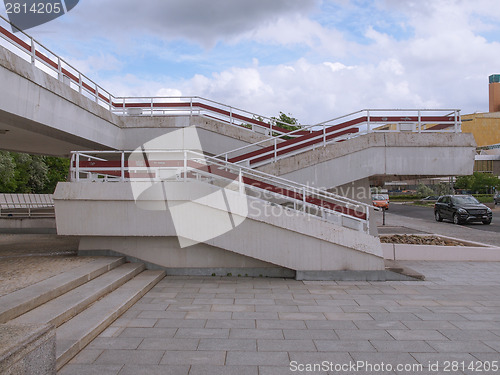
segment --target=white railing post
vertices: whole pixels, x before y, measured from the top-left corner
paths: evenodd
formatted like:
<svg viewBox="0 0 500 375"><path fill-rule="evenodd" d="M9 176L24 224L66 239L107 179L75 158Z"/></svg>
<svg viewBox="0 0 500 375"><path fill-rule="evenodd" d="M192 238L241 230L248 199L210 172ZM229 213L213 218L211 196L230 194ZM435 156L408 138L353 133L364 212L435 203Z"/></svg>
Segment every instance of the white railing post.
<svg viewBox="0 0 500 375"><path fill-rule="evenodd" d="M150 117L153 117L154 103L153 105L154 100L152 96L151 98L151 101L150 108L151 106L150 110L151 112Z"/></svg>
<svg viewBox="0 0 500 375"><path fill-rule="evenodd" d="M80 157L79 153L76 153L75 170L75 178L78 183L79 180L80 167L79 165Z"/></svg>
<svg viewBox="0 0 500 375"><path fill-rule="evenodd" d="M109 111L111 112L113 108L112 103L112 96L109 92L108 98L109 102Z"/></svg>
<svg viewBox="0 0 500 375"><path fill-rule="evenodd" d="M274 142L274 162L278 161L277 160L277 140L275 137Z"/></svg>
<svg viewBox="0 0 500 375"><path fill-rule="evenodd" d="M232 107L229 107L230 111L230 124L233 124L233 114L232 109L233 111Z"/></svg>
<svg viewBox="0 0 500 375"><path fill-rule="evenodd" d="M99 85L95 84L95 102L98 103L99 101L99 93L98 86Z"/></svg>
<svg viewBox="0 0 500 375"><path fill-rule="evenodd" d="M63 77L62 79L62 69L61 60L59 56L57 57L58 69L58 80L61 81L62 81Z"/></svg>
<svg viewBox="0 0 500 375"><path fill-rule="evenodd" d="M30 38L31 42L31 63L34 65L36 61L36 50L35 43L33 38Z"/></svg>
<svg viewBox="0 0 500 375"><path fill-rule="evenodd" d="M302 187L303 203L303 212L306 212L306 190L305 186Z"/></svg>
<svg viewBox="0 0 500 375"><path fill-rule="evenodd" d="M326 144L326 123L323 123L323 145L325 148Z"/></svg>
<svg viewBox="0 0 500 375"><path fill-rule="evenodd" d="M454 132L457 133L458 131L458 112L456 109L454 112Z"/></svg>
<svg viewBox="0 0 500 375"><path fill-rule="evenodd" d="M367 133L371 133L371 129L370 116L370 110L367 110Z"/></svg>
<svg viewBox="0 0 500 375"><path fill-rule="evenodd" d="M183 167L183 174L184 176L183 179L185 183L187 180L187 152L188 151L184 150L184 154Z"/></svg>
<svg viewBox="0 0 500 375"><path fill-rule="evenodd" d="M418 110L418 133L421 133L422 129L421 118L421 112L422 111Z"/></svg>
<svg viewBox="0 0 500 375"><path fill-rule="evenodd" d="M122 114L125 115L126 111L126 107L125 98L123 98L122 110Z"/></svg>
<svg viewBox="0 0 500 375"><path fill-rule="evenodd" d="M193 114L193 97L190 97L190 119L192 118Z"/></svg>
<svg viewBox="0 0 500 375"><path fill-rule="evenodd" d="M79 75L78 80L79 94L82 94L83 85L82 84L82 76L80 72L77 74Z"/></svg>
<svg viewBox="0 0 500 375"><path fill-rule="evenodd" d="M121 153L121 182L124 182L125 180L125 153L123 150Z"/></svg>
<svg viewBox="0 0 500 375"><path fill-rule="evenodd" d="M369 207L365 207L366 213L366 219L367 229L367 233L369 233L370 229L370 209Z"/></svg>
<svg viewBox="0 0 500 375"><path fill-rule="evenodd" d="M240 195L243 195L244 193L243 178L242 174L242 170L243 169L239 168L239 177L238 175L239 191Z"/></svg>

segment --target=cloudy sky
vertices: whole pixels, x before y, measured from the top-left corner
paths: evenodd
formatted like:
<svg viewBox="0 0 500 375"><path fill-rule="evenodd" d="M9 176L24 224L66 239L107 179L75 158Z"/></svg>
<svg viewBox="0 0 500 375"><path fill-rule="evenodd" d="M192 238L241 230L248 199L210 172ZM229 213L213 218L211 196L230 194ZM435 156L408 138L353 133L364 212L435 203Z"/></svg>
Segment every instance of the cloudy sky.
<svg viewBox="0 0 500 375"><path fill-rule="evenodd" d="M267 116L276 116L281 111L291 114L304 124L311 124L365 108L459 108L465 113L488 111L488 75L500 73L500 17L497 0L183 0L80 0L79 4L66 15L27 32L117 96L146 96L167 95L200 96ZM5 9L0 5L0 13L5 15Z"/></svg>

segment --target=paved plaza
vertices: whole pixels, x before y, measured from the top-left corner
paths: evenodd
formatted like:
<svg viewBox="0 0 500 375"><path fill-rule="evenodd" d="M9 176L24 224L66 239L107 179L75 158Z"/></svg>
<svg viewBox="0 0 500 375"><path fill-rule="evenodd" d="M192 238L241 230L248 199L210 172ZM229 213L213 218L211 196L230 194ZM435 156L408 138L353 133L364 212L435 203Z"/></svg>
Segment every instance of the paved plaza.
<svg viewBox="0 0 500 375"><path fill-rule="evenodd" d="M88 374L151 375L158 374L221 375L225 374L254 375L306 373L317 374L455 374L500 373L495 367L500 365L500 263L404 262L410 267L425 275L426 281L404 282L309 282L281 279L230 277L166 277L65 366L59 373L81 375Z"/></svg>

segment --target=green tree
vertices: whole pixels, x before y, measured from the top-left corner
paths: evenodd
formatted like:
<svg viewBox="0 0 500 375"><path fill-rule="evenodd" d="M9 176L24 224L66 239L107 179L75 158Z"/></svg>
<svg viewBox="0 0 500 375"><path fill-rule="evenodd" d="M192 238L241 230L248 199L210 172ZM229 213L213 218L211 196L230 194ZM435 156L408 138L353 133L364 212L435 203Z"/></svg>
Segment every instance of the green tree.
<svg viewBox="0 0 500 375"><path fill-rule="evenodd" d="M4 151L0 151L0 192L10 192L14 190L16 186L15 177L15 162L10 152Z"/></svg>
<svg viewBox="0 0 500 375"><path fill-rule="evenodd" d="M294 118L290 113L288 115L280 111L280 113L279 117L271 117L273 126L274 125L288 130L295 130L300 128L300 124L298 120L299 119Z"/></svg>
<svg viewBox="0 0 500 375"><path fill-rule="evenodd" d="M425 196L430 196L435 194L434 190L426 185L421 183L421 184L418 185L416 190L418 195Z"/></svg>
<svg viewBox="0 0 500 375"><path fill-rule="evenodd" d="M474 172L473 175L468 176L464 176L458 177L455 183L455 188L469 190L475 193L486 193L490 192L494 188L498 188L500 185L500 181L498 177L494 175L487 173L478 172Z"/></svg>
<svg viewBox="0 0 500 375"><path fill-rule="evenodd" d="M57 182L66 180L69 168L69 159L19 153L0 151L0 192L7 193L53 193Z"/></svg>

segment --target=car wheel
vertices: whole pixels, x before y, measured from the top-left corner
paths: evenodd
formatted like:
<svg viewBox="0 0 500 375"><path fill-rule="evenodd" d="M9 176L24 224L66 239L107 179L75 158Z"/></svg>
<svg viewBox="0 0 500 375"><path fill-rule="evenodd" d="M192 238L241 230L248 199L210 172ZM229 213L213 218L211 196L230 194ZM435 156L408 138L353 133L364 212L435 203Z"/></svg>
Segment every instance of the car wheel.
<svg viewBox="0 0 500 375"><path fill-rule="evenodd" d="M443 220L443 219L438 211L435 211L435 220L439 222L442 222Z"/></svg>
<svg viewBox="0 0 500 375"><path fill-rule="evenodd" d="M461 222L459 218L458 214L455 213L453 216L453 223L458 225L462 223Z"/></svg>
<svg viewBox="0 0 500 375"><path fill-rule="evenodd" d="M492 223L490 222L493 220L489 219L484 221L483 222L484 225L488 225Z"/></svg>

